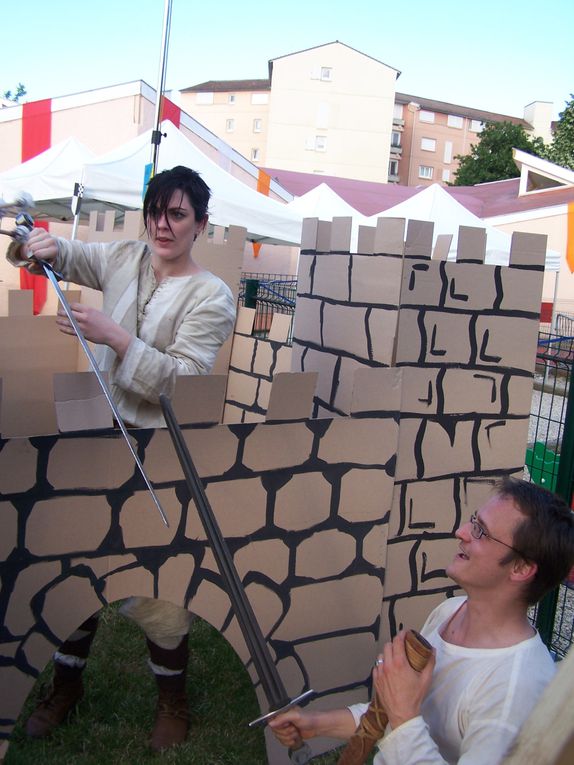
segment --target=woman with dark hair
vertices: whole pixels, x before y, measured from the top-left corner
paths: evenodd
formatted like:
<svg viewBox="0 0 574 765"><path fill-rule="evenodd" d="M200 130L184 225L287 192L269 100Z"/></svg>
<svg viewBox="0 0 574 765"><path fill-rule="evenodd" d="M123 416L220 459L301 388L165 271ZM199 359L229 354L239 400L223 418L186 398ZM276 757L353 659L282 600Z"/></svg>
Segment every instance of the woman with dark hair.
<svg viewBox="0 0 574 765"><path fill-rule="evenodd" d="M234 327L235 305L231 292L221 280L194 263L193 244L207 225L210 190L198 173L180 165L155 176L148 185L143 208L148 242L126 241L107 243L85 243L56 238L42 229L33 229L26 244L12 243L7 259L32 271L42 271L36 260L48 261L66 280L102 291L102 310L72 302L71 310L86 339L97 344L96 355L100 368L108 372L113 398L124 421L130 426L151 428L165 426L159 402L160 395L172 396L177 375L210 373L217 352ZM188 731L188 709L185 686L191 615L185 608L147 598L131 597L122 606L122 612L138 623L146 633L151 665L158 685L158 708L150 746L155 750L163 750L183 741ZM57 651L54 658L54 681L50 692L28 719L26 729L31 737L46 737L64 718L83 695L82 674L97 625L97 616L87 620ZM56 320L60 331L71 335L75 331L61 309Z"/></svg>

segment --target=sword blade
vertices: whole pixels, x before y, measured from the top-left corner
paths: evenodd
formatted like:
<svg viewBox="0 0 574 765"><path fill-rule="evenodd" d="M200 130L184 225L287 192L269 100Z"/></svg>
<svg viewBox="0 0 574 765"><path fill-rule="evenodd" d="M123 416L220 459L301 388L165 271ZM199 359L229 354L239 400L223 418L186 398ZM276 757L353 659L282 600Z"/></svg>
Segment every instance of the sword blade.
<svg viewBox="0 0 574 765"><path fill-rule="evenodd" d="M75 318L65 295L58 282L55 272L49 264L37 260L41 265L46 276L55 290L68 319L71 324L95 374L99 384L110 407L136 464L142 476L165 525L169 527L168 520L143 466L131 442L122 417L114 401L108 385L99 368L95 358Z"/></svg>
<svg viewBox="0 0 574 765"><path fill-rule="evenodd" d="M314 692L309 690L294 699L290 700L262 633L235 566L230 550L220 530L178 423L169 399L162 395L160 402L167 426L191 495L194 500L210 545L226 587L233 608L258 676L272 712L257 719L251 725L263 723L272 716L308 698ZM296 749L300 762L306 762L311 752L306 742ZM303 749L309 753L307 759L302 759Z"/></svg>

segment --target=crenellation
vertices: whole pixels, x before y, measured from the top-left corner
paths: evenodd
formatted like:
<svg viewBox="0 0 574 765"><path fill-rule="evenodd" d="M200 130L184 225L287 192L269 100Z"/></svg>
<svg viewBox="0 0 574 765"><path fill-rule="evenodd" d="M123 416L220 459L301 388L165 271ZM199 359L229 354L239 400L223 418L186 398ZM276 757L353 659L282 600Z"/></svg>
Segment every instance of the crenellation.
<svg viewBox="0 0 574 765"><path fill-rule="evenodd" d="M456 263L471 263L484 265L486 254L486 249L487 239L486 230L482 228L466 226L460 226L458 232L458 236L456 258Z"/></svg>
<svg viewBox="0 0 574 765"><path fill-rule="evenodd" d="M344 253L349 253L351 249L352 217L335 217L332 222L331 229L331 233L330 248L331 252Z"/></svg>
<svg viewBox="0 0 574 765"><path fill-rule="evenodd" d="M514 231L511 238L511 245L509 261L510 268L519 268L524 267L540 271L544 269L547 245L547 235Z"/></svg>
<svg viewBox="0 0 574 765"><path fill-rule="evenodd" d="M430 259L432 255L434 223L426 221L411 220L408 221L404 249L404 258Z"/></svg>
<svg viewBox="0 0 574 765"><path fill-rule="evenodd" d="M405 237L406 221L402 218L382 217L377 219L375 231L374 246L374 252L377 254L384 254L390 256L394 256L402 261L405 250Z"/></svg>

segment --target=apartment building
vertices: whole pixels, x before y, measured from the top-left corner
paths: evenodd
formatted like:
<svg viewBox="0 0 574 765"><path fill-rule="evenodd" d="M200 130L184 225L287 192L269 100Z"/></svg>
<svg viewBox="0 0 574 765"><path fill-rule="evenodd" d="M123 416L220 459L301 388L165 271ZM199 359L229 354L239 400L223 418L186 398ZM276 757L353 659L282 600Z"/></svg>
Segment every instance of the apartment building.
<svg viewBox="0 0 574 765"><path fill-rule="evenodd" d="M405 185L447 184L454 181L458 155L467 155L486 121L510 121L549 141L552 104L537 101L526 106L523 118L500 114L398 92L395 85L400 71L337 41L270 60L268 79L209 81L183 89L178 96L181 107L253 162L262 167Z"/></svg>
<svg viewBox="0 0 574 765"><path fill-rule="evenodd" d="M395 69L340 42L334 42L273 59L269 63L269 80L206 82L180 91L180 106L209 129L222 137L253 162L268 167L376 181L387 178L390 150L396 78L400 73Z"/></svg>

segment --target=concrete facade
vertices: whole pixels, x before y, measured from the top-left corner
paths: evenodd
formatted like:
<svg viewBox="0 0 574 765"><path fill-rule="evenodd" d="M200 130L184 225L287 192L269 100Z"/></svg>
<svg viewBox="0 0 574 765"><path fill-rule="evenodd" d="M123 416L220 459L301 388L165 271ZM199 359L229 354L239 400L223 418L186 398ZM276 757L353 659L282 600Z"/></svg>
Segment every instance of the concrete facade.
<svg viewBox="0 0 574 765"><path fill-rule="evenodd" d="M454 156L468 154L486 121L511 121L549 142L552 104L534 101L525 108L524 119L397 92L396 87L399 71L338 41L270 60L268 80L244 80L210 81L184 89L178 96L183 108L259 166L412 186L453 183L458 162Z"/></svg>

